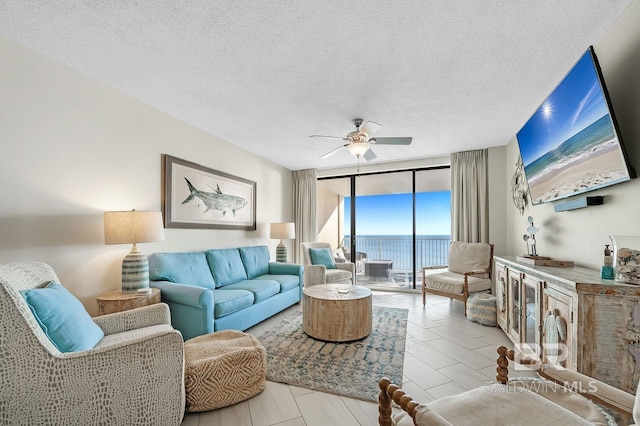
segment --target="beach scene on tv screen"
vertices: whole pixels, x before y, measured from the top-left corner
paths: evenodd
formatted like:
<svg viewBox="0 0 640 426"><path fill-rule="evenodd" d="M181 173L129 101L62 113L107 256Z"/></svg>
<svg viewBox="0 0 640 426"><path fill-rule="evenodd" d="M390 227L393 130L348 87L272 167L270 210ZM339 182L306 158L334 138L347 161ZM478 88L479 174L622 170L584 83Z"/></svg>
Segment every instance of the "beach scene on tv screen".
<svg viewBox="0 0 640 426"><path fill-rule="evenodd" d="M533 116L517 134L517 139L524 166L533 204L543 203L618 183L630 178L609 110L589 51L588 50L565 78L541 105Z"/></svg>

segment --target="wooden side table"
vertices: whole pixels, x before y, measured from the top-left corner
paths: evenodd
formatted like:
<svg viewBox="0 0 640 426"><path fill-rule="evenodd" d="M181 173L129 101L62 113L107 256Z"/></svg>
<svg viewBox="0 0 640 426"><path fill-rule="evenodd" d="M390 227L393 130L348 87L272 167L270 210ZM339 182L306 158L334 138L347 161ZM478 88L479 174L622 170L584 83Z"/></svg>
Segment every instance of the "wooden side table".
<svg viewBox="0 0 640 426"><path fill-rule="evenodd" d="M322 284L304 288L303 311L303 331L308 335L320 340L336 342L344 342L362 339L370 334L372 330L372 291L365 287L346 284Z"/></svg>
<svg viewBox="0 0 640 426"><path fill-rule="evenodd" d="M103 315L132 309L159 303L161 299L161 293L159 289L155 288L151 288L151 293L147 294L131 293L124 293L120 290L111 291L97 296L97 302L99 311L99 315Z"/></svg>

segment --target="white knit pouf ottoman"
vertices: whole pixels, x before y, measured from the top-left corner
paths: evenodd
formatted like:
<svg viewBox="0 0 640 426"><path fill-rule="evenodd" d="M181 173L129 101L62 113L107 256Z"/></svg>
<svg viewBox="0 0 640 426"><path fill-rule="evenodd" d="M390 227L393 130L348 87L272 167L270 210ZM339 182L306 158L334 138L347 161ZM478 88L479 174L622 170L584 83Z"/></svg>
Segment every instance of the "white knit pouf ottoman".
<svg viewBox="0 0 640 426"><path fill-rule="evenodd" d="M483 293L478 293L470 296L467 300L467 318L472 321L483 325L497 327L497 317L496 298L494 295Z"/></svg>
<svg viewBox="0 0 640 426"><path fill-rule="evenodd" d="M252 335L238 331L226 330L192 338L184 343L185 360L185 377L186 411L191 412L208 411L238 403L256 395L264 390L266 378L266 350Z"/></svg>

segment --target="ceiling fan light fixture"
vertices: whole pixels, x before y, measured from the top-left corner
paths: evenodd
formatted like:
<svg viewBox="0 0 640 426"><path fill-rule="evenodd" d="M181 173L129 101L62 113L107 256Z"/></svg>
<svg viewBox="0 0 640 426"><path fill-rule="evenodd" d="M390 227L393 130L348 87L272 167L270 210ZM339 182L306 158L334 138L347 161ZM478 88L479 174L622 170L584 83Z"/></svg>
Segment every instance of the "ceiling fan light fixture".
<svg viewBox="0 0 640 426"><path fill-rule="evenodd" d="M374 144L379 145L410 145L412 141L412 137L388 137L372 138L371 136L379 130L383 125L370 121L365 122L362 126L363 119L354 119L356 130L348 133L346 137L315 135L311 135L311 137L319 137L344 140L347 143L332 150L321 156L320 158L323 159L333 155L342 148L347 148L350 153L357 158L364 157L366 161L371 161L377 158L376 154L370 149L370 145Z"/></svg>
<svg viewBox="0 0 640 426"><path fill-rule="evenodd" d="M347 148L351 154L358 158L364 154L369 148L369 142L355 142L348 145Z"/></svg>

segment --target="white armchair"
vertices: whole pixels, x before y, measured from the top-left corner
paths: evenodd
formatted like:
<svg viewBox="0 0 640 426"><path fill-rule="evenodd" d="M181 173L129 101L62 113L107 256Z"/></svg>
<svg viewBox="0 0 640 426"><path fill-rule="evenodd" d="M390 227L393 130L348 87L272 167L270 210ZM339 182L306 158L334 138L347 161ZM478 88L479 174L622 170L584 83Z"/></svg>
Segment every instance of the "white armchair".
<svg viewBox="0 0 640 426"><path fill-rule="evenodd" d="M324 265L313 265L309 249L314 248L328 249L332 253L334 252L329 243L321 242L302 242L301 246L303 254L304 270L304 285L307 286L321 284L351 284L355 285L356 273L355 264L351 262L335 263L335 269L329 269Z"/></svg>
<svg viewBox="0 0 640 426"><path fill-rule="evenodd" d="M60 282L50 265L35 262L0 265L0 397L0 424L26 425L43 424L180 425L185 407L183 339L180 333L171 327L169 308L164 303L95 318L94 322L103 330L105 335L93 349L61 353L45 334L19 291L43 287L52 281Z"/></svg>
<svg viewBox="0 0 640 426"><path fill-rule="evenodd" d="M451 241L448 256L448 265L442 266L435 266L423 268L423 284L422 288L423 300L423 306L426 305L426 294L429 293L456 299L464 302L464 313L467 314L467 299L471 293L486 292L491 292L491 277L493 262L494 245L485 243L471 243L456 241ZM445 269L436 273L427 273L431 269Z"/></svg>

